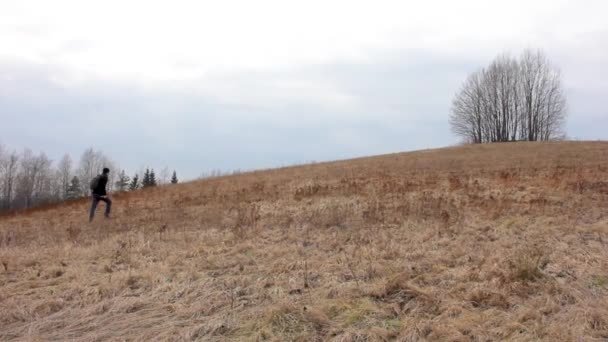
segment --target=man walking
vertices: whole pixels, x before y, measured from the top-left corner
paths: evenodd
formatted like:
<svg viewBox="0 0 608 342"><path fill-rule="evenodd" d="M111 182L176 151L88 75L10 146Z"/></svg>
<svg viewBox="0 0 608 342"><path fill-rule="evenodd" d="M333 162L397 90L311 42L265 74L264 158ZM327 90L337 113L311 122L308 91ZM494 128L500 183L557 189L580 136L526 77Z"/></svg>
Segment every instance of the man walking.
<svg viewBox="0 0 608 342"><path fill-rule="evenodd" d="M102 174L97 176L91 180L90 188L92 192L92 204L90 212L89 222L92 222L95 214L96 208L99 202L102 201L106 203L105 217L109 218L112 202L108 196L107 197L106 187L108 180L108 176L110 171L108 168L104 168Z"/></svg>

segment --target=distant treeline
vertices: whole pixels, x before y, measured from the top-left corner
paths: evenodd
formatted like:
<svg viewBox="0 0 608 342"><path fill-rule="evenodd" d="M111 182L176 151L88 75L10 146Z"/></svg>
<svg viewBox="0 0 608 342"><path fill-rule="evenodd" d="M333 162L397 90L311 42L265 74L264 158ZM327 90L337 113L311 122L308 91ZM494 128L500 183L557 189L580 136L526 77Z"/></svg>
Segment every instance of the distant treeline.
<svg viewBox="0 0 608 342"><path fill-rule="evenodd" d="M109 191L134 191L140 188L179 182L175 170L171 173L167 167L163 168L158 175L151 167L134 174L132 178L105 154L92 148L85 150L80 157L79 162L75 165L70 155L66 154L56 163L43 152L36 154L29 149L19 152L11 150L0 144L0 212L30 208L35 206L88 196L90 194L89 185L92 178L99 174L104 167L108 167L111 171L108 185Z"/></svg>

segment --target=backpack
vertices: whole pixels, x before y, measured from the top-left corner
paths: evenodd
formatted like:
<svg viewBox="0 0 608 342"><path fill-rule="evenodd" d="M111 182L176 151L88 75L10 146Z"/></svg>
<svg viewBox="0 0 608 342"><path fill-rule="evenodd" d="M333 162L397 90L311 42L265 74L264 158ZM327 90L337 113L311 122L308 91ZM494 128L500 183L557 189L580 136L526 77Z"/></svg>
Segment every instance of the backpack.
<svg viewBox="0 0 608 342"><path fill-rule="evenodd" d="M92 190L92 191L96 189L99 181L100 176L98 175L91 180L90 185L90 190Z"/></svg>

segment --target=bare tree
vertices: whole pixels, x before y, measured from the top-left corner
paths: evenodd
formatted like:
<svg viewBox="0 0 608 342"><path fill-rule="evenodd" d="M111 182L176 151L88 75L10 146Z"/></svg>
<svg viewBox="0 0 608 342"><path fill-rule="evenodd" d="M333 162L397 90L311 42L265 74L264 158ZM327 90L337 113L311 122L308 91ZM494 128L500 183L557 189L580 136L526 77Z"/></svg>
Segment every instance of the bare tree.
<svg viewBox="0 0 608 342"><path fill-rule="evenodd" d="M563 135L562 128L565 121L566 101L561 85L561 74L556 68L552 67L549 61L541 51L533 51L527 50L522 55L520 64L523 99L523 114L524 118L523 122L525 130L521 133L525 135L526 140L547 140Z"/></svg>
<svg viewBox="0 0 608 342"><path fill-rule="evenodd" d="M41 152L36 158L36 165L38 168L38 176L34 185L34 194L33 205L48 203L58 200L57 192L53 190L57 188L54 183L56 182L55 175L53 168L52 161L47 157L45 153Z"/></svg>
<svg viewBox="0 0 608 342"><path fill-rule="evenodd" d="M450 122L453 132L462 137L466 138L468 143L481 143L484 139L483 133L485 132L483 125L483 96L482 77L481 72L475 72L468 77L460 92L456 96L452 105L452 111L450 117Z"/></svg>
<svg viewBox="0 0 608 342"><path fill-rule="evenodd" d="M69 188L71 184L72 176L72 161L71 157L66 153L62 158L57 166L57 176L60 187L60 195L62 199L67 198Z"/></svg>
<svg viewBox="0 0 608 342"><path fill-rule="evenodd" d="M81 156L77 173L83 194L87 194L89 191L89 185L91 180L100 173L104 167L108 167L111 171L108 182L111 188L113 187L117 178L118 173L118 169L110 158L104 155L102 151L97 151L92 148L87 148Z"/></svg>
<svg viewBox="0 0 608 342"><path fill-rule="evenodd" d="M109 168L111 171L108 178L108 191L112 191L116 189L116 183L120 176L119 167L113 160L106 156L102 154L102 164L103 164L102 168L105 167Z"/></svg>
<svg viewBox="0 0 608 342"><path fill-rule="evenodd" d="M159 185L163 185L167 184L171 175L169 168L166 166L160 171L159 178Z"/></svg>
<svg viewBox="0 0 608 342"><path fill-rule="evenodd" d="M559 70L551 64L541 51L526 50L518 60L505 55L497 57L489 66L471 74L453 100L450 118L450 124L453 132L471 143L479 143L524 140L535 141L559 138L563 135L566 113L566 100L561 84L561 76Z"/></svg>
<svg viewBox="0 0 608 342"><path fill-rule="evenodd" d="M78 176L82 190L82 194L88 193L89 185L90 181L95 177L100 170L102 164L100 159L100 154L92 148L87 148L83 153L80 159L78 171Z"/></svg>
<svg viewBox="0 0 608 342"><path fill-rule="evenodd" d="M3 199L1 207L5 209L11 209L14 194L15 182L16 177L18 168L19 156L16 151L12 151L11 153L5 154L4 158L0 162L0 182L2 183L3 195Z"/></svg>
<svg viewBox="0 0 608 342"><path fill-rule="evenodd" d="M19 171L17 176L16 199L16 207L28 208L34 205L50 201L51 184L50 179L51 160L42 152L36 157L31 150L26 149L23 153L19 165Z"/></svg>

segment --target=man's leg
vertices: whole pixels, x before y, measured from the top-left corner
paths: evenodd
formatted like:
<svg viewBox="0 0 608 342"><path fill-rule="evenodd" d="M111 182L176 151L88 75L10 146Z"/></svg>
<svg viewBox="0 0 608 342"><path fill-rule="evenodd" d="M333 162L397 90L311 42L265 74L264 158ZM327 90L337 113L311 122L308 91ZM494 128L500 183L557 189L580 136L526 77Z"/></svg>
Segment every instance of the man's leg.
<svg viewBox="0 0 608 342"><path fill-rule="evenodd" d="M111 211L111 207L112 203L111 199L106 197L106 198L102 199L104 200L106 204L105 217L108 218L109 218Z"/></svg>
<svg viewBox="0 0 608 342"><path fill-rule="evenodd" d="M94 217L97 205L98 205L99 199L97 196L93 195L92 198L92 203L91 207L90 212L89 222L92 222Z"/></svg>

